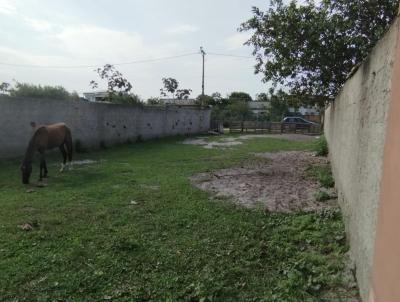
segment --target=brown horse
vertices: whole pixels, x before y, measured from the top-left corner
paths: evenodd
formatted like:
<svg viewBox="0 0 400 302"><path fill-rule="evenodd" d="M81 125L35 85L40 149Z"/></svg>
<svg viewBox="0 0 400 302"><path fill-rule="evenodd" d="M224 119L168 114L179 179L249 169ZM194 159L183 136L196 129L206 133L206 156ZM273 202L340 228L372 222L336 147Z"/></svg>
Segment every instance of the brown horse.
<svg viewBox="0 0 400 302"><path fill-rule="evenodd" d="M63 156L63 161L61 171L62 173L68 157L69 162L71 162L73 152L71 130L63 123L54 124L45 126L39 126L34 133L30 141L21 166L22 176L22 181L24 184L28 184L32 169L32 162L36 151L40 152L40 182L43 178L46 178L48 173L45 157L45 151L50 149L59 148Z"/></svg>

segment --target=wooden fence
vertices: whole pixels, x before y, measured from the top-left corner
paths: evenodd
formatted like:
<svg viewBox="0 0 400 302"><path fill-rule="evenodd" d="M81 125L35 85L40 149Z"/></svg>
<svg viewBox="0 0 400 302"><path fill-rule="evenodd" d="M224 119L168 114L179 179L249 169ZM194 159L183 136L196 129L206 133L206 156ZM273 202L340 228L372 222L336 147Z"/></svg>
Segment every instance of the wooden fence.
<svg viewBox="0 0 400 302"><path fill-rule="evenodd" d="M246 121L242 122L230 122L230 133L250 133L248 132L255 133L292 133L315 134L321 134L322 130L320 125L313 125L307 126L303 124L289 124L269 122L253 121Z"/></svg>

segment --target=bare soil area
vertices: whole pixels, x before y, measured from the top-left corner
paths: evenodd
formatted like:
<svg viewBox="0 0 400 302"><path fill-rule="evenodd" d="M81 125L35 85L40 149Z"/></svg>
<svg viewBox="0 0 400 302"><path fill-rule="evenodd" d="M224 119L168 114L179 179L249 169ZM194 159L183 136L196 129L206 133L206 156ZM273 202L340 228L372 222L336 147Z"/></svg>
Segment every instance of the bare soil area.
<svg viewBox="0 0 400 302"><path fill-rule="evenodd" d="M216 141L209 141L208 137L204 137L190 138L185 140L182 144L196 145L201 146L207 149L212 149L218 147L230 147L243 144L244 140L259 138L268 138L283 139L293 141L311 141L317 138L314 136L298 134L253 134L251 135L242 135L234 137L223 137Z"/></svg>
<svg viewBox="0 0 400 302"><path fill-rule="evenodd" d="M201 189L212 193L217 197L226 197L230 198L237 204L249 208L263 207L267 211L276 212L313 211L336 207L336 199L323 202L318 202L315 195L320 189L320 185L318 182L307 175L307 168L311 165L319 165L328 163L326 158L315 157L313 153L302 151L292 151L286 152L255 154L258 159L249 164L238 167L220 170L208 173L203 173L192 176L190 180L197 187ZM335 192L330 192L333 196Z"/></svg>

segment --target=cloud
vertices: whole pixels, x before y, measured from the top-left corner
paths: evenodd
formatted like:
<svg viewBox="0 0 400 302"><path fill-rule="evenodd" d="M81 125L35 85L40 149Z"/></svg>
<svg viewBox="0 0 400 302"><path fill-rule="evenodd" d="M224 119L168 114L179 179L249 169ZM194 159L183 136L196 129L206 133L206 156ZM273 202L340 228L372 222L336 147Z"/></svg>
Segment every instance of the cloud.
<svg viewBox="0 0 400 302"><path fill-rule="evenodd" d="M16 11L16 6L14 2L15 1L9 0L0 0L0 14L9 14L7 15L14 14Z"/></svg>
<svg viewBox="0 0 400 302"><path fill-rule="evenodd" d="M181 34L185 34L199 31L199 27L187 24L182 24L180 25L176 25L165 29L164 32L168 34L174 35Z"/></svg>
<svg viewBox="0 0 400 302"><path fill-rule="evenodd" d="M151 50L145 46L141 35L134 33L128 33L96 26L82 25L84 26L70 26L66 27L58 34L54 37L58 40L65 52L74 57L85 59L96 60L113 62L135 58L151 54Z"/></svg>
<svg viewBox="0 0 400 302"><path fill-rule="evenodd" d="M243 44L251 37L251 33L237 33L225 39L224 43L229 50L237 49L243 47Z"/></svg>
<svg viewBox="0 0 400 302"><path fill-rule="evenodd" d="M25 18L24 19L28 26L35 30L40 32L44 31L48 31L52 29L53 28L53 24L45 20L43 20L32 18L27 17Z"/></svg>

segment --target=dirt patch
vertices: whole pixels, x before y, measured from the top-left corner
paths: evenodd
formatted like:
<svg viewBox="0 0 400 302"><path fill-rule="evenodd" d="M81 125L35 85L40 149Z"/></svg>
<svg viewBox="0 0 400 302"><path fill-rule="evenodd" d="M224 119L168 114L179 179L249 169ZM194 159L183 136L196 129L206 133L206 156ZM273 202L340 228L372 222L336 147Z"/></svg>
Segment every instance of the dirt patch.
<svg viewBox="0 0 400 302"><path fill-rule="evenodd" d="M222 148L230 147L239 145L243 144L243 141L251 139L263 138L267 138L282 139L293 141L311 141L316 139L316 137L307 135L297 134L268 134L270 135L264 134L256 134L254 135L242 135L235 137L225 137L215 141L209 141L207 137L202 137L186 139L182 144L196 145L201 146L207 149L212 149L217 147Z"/></svg>
<svg viewBox="0 0 400 302"><path fill-rule="evenodd" d="M315 180L307 176L307 168L311 165L315 165L328 164L327 159L314 156L312 152L296 151L290 152L268 153L256 154L259 159L241 167L220 170L209 173L202 173L191 177L191 182L197 187L201 189L212 193L218 197L229 197L237 204L249 208L264 207L267 211L276 212L313 211L322 209L331 208L336 206L336 201L332 200L323 202L316 201L315 195L320 189L319 183Z"/></svg>

